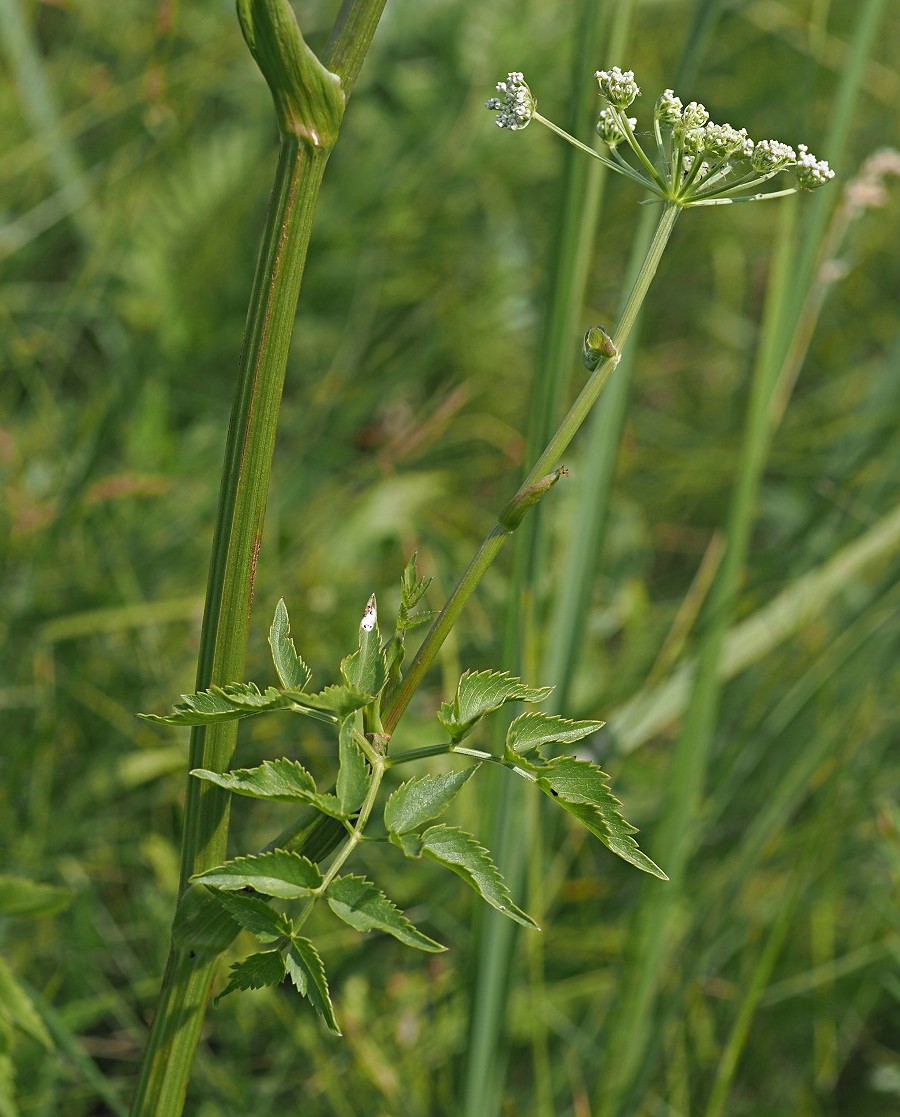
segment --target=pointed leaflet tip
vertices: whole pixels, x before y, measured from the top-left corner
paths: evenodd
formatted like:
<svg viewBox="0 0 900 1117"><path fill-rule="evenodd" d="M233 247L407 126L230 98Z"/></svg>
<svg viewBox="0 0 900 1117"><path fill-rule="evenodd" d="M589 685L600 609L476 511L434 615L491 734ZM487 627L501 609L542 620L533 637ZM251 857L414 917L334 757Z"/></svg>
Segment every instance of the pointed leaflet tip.
<svg viewBox="0 0 900 1117"><path fill-rule="evenodd" d="M373 592L368 601L360 625L361 629L365 632L372 632L376 626L377 622L377 606L375 594Z"/></svg>
<svg viewBox="0 0 900 1117"><path fill-rule="evenodd" d="M274 665L282 687L289 690L304 691L311 678L311 671L296 651L290 632L290 623L286 606L282 597L278 602L269 635L269 641Z"/></svg>

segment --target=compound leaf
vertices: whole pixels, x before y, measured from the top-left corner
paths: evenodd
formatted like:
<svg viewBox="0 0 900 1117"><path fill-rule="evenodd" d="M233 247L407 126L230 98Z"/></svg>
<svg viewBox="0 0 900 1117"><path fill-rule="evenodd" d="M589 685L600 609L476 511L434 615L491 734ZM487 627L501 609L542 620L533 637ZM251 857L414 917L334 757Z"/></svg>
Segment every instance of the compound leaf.
<svg viewBox="0 0 900 1117"><path fill-rule="evenodd" d="M428 952L441 952L446 948L418 931L400 910L373 884L364 878L356 876L336 877L329 885L325 893L329 906L337 916L360 932L375 930L386 932L406 945Z"/></svg>

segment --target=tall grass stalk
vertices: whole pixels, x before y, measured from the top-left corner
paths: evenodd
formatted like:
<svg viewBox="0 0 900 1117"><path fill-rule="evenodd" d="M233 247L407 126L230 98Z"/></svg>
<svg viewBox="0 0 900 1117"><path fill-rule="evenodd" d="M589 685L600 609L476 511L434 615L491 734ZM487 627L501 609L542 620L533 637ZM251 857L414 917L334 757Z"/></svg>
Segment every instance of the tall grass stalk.
<svg viewBox="0 0 900 1117"><path fill-rule="evenodd" d="M801 307L806 300L828 216L828 199L819 195L798 239L795 201L785 203L769 289L725 538L725 553L709 598L690 698L673 754L672 771L657 837L672 881L665 890L645 889L632 921L627 959L615 1002L610 1012L597 1098L599 1113L612 1115L630 1111L634 1086L654 1028L650 1016L677 933L675 917L685 885L688 863L698 841L700 809L722 692L721 662L727 633L745 562L763 471L771 443L778 386L794 370L787 360ZM871 51L883 7L883 0L869 0L858 20L851 65L844 69L827 146L838 160L844 146L865 62Z"/></svg>
<svg viewBox="0 0 900 1117"><path fill-rule="evenodd" d="M554 560L559 588L547 633L538 633L532 609L539 594L538 581L547 564L548 543L540 508L517 540L505 634L504 661L554 682L553 709L565 708L582 639L589 595L603 538L630 385L634 344L623 355L587 426L582 460L590 465L576 481L578 488L574 517L579 527L561 564ZM563 340L571 335L586 300L588 271L604 197L606 169L567 151L561 195L562 210L554 242L553 275L532 388L527 444L532 448L556 412L572 360ZM470 1044L464 1079L466 1117L498 1112L503 1069L501 1054L513 953L520 938L516 929L487 913L476 917L477 954L471 991ZM536 885L542 880L540 828L546 811L529 812L523 839L517 787L494 781L493 844L509 878L521 885L527 875ZM591 70L601 58L609 65L627 56L633 12L632 3L618 4L610 14L604 6L585 3L575 20L582 47L574 77ZM624 281L626 289L635 281L653 235L655 219L652 209L642 211ZM544 941L529 939L529 981L534 997L539 997ZM529 888L531 908L542 918L541 888ZM569 119L572 126L580 123L580 100L575 92ZM524 648L532 649L541 662L523 666L521 656ZM543 1034L543 1014L534 1012L534 1035ZM697 6L714 20L718 4ZM535 1055L536 1080L543 1061ZM697 36L690 34L684 55ZM540 1098L549 1091L538 1082Z"/></svg>
<svg viewBox="0 0 900 1117"><path fill-rule="evenodd" d="M351 93L384 6L384 0L344 0L322 65L306 46L287 0L240 0L241 28L272 92L280 134L280 150L271 200L252 289L224 462L206 596L196 680L197 691L242 677L255 574L262 533L278 414L291 335L315 210L328 158L337 137L345 101ZM159 1000L131 1113L172 1117L181 1112L218 954L185 949L173 938ZM226 855L230 795L218 787L188 778L179 884L182 901L190 895L189 877L220 862ZM193 728L189 766L221 772L228 769L236 743L236 724Z"/></svg>
<svg viewBox="0 0 900 1117"><path fill-rule="evenodd" d="M860 537L839 550L823 564L805 573L764 606L732 627L726 637L719 663L721 682L727 682L771 654L818 617L844 591L867 570L900 551L900 508L896 508L881 519ZM680 664L663 680L643 688L609 714L608 723L620 754L631 753L681 718L687 706L697 666L696 658L691 657Z"/></svg>
<svg viewBox="0 0 900 1117"><path fill-rule="evenodd" d="M78 154L67 133L59 112L34 35L28 27L21 0L0 0L0 44L20 94L20 101L32 124L35 134L40 137L43 150L57 184L58 192L51 208L70 214L75 227L86 242L90 241L98 226L98 212ZM6 227L0 249L0 256L10 253L20 247Z"/></svg>

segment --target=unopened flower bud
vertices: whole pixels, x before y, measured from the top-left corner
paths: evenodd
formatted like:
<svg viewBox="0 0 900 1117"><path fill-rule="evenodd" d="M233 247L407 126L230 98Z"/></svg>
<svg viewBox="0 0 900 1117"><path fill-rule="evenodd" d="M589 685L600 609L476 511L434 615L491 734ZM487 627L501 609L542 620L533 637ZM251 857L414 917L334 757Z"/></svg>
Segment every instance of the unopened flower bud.
<svg viewBox="0 0 900 1117"><path fill-rule="evenodd" d="M659 97L654 110L656 118L662 123L674 126L680 122L683 109L683 104L680 98L675 95L672 89L666 89Z"/></svg>
<svg viewBox="0 0 900 1117"><path fill-rule="evenodd" d="M704 105L695 101L691 101L683 110L681 118L681 124L682 130L686 132L705 127L709 119L709 114Z"/></svg>
<svg viewBox="0 0 900 1117"><path fill-rule="evenodd" d="M746 129L739 130L728 124L718 124L708 121L704 129L704 151L719 158L726 158L743 150L748 137Z"/></svg>
<svg viewBox="0 0 900 1117"><path fill-rule="evenodd" d="M617 66L608 71L597 71L594 76L598 82L601 92L611 105L621 109L628 108L640 94L641 91L634 79L633 71L623 71Z"/></svg>
<svg viewBox="0 0 900 1117"><path fill-rule="evenodd" d="M695 181L703 180L710 172L710 164L704 160L701 163L696 173L692 176ZM683 155L682 164L683 171L687 174L691 172L698 157L691 155Z"/></svg>
<svg viewBox="0 0 900 1117"><path fill-rule="evenodd" d="M765 173L777 171L794 164L796 160L796 154L793 148L781 141L764 139L755 143L750 165L756 170Z"/></svg>
<svg viewBox="0 0 900 1117"><path fill-rule="evenodd" d="M615 147L626 138L619 116L613 108L605 108L600 112L596 127L597 133L608 146ZM633 130L636 126L637 118L627 118L628 124Z"/></svg>

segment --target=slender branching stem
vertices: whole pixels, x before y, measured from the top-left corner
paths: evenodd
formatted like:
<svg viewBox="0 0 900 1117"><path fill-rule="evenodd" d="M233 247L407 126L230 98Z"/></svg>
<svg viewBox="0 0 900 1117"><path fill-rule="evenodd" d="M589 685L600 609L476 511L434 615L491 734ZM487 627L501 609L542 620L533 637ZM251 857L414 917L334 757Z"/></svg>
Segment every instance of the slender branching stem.
<svg viewBox="0 0 900 1117"><path fill-rule="evenodd" d="M558 466L563 455L595 404L618 362L618 356L601 362L590 377L541 455L534 464L517 492L483 542L426 635L390 705L382 717L386 732L391 733L464 607L510 533L510 528L504 525L505 514L530 489ZM613 342L616 352L621 354L650 286L681 207L675 203L667 203L664 207L646 257L626 303Z"/></svg>

